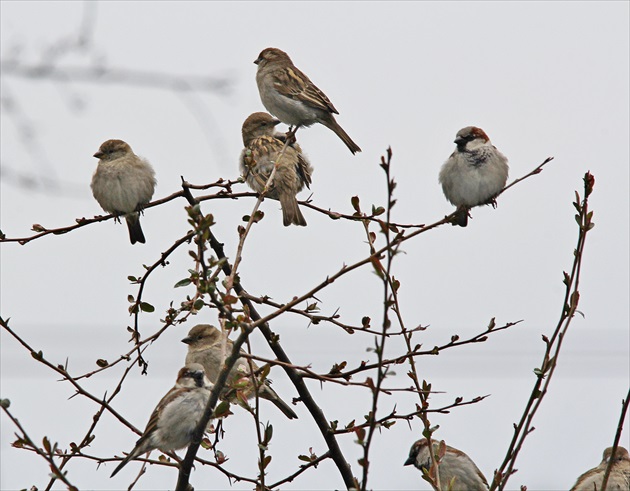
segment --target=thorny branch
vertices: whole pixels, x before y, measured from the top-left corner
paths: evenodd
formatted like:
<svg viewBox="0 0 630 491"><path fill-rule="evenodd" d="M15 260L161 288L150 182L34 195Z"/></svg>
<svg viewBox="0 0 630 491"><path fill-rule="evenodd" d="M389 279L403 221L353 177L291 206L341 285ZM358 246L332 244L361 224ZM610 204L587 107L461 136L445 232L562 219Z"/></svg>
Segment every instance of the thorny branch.
<svg viewBox="0 0 630 491"><path fill-rule="evenodd" d="M108 411L134 432L140 433L110 406L111 399L119 392L127 373L136 362L142 364L142 352L170 326L185 320L177 317L183 312L193 316L204 304L216 308L232 328L240 327L241 332L214 388L203 419L207 422L215 410L220 391L225 384L229 368L236 360L239 348L255 328L260 329L277 358L268 362L282 367L293 383L330 449L320 457L311 457L309 463L293 474L275 483L271 488L291 480L328 457L334 461L348 488L355 488L359 486L334 436L367 429L373 434L376 428L390 424L398 419L409 420L417 416L424 418L428 412L446 412L451 408L479 402L483 397L464 402L459 398L451 405L429 409L426 401L431 387L413 377L415 388L386 388L381 386L390 365L409 361L414 374L413 360L416 356L437 354L440 350L465 344L485 341L487 334L508 328L515 322L495 329L494 323L484 332L462 342L454 335L448 344L428 350L420 350L421 344L411 348L411 334L425 329L421 327L409 329L404 325L397 296L398 285L391 273L391 263L401 244L423 233L450 222L450 216L428 225L405 225L392 223L390 214L394 201L391 195L393 187L388 174L388 208L385 221L378 217L384 212L375 208L370 216L360 213L344 215L322 210L318 211L331 217L361 222L366 230L370 247L369 256L351 265L346 265L307 292L283 304L249 295L241 285L239 277L225 255L223 247L210 230L213 223L212 217L203 215L198 206L202 201L217 199L235 199L254 196L260 203L261 196L254 193L234 193L231 186L243 180L220 180L208 185L191 185L182 179L182 190L148 204L146 208L154 207L182 197L189 202L188 213L193 230L178 240L150 266L142 277L129 279L140 286L129 310L136 316L134 327L134 348L112 363L105 363L99 369L78 377L71 377L64 368L48 362L2 322L3 327L30 351L36 359L62 375L81 394L100 405L99 411L81 444L60 455L64 460L61 467L72 457L90 458L80 450L93 439L92 432L102 413ZM389 336L402 334L407 341L408 353L388 360L383 355L383 344L378 348L381 354L378 363L364 363L355 369L326 374L317 374L305 368L293 365L267 324L286 311L308 317L311 322L329 322L349 332L356 331L377 334L383 341ZM356 383L372 389L375 398L380 392L409 391L418 393L422 400L414 412L398 415L396 410L376 419L376 401L366 423L345 429L332 428L303 381L304 377L328 381L348 381L354 374L375 369L380 371L379 385L372 388L369 383ZM383 273L385 292L385 320L381 331L369 329L369 321L361 327L352 327L338 321L336 313L328 317L313 315L308 309L299 309L296 305L310 299L337 279L368 264ZM144 308L142 299L145 283L158 266L165 266L169 255L192 240L197 245L195 277L190 279L197 289L197 295L182 304L182 309L169 308L162 329L141 341L138 331L138 313ZM132 361L109 399L100 399L88 393L77 382L80 378L89 377L122 361ZM177 490L186 489L193 460L216 467L230 479L261 483L259 479L251 479L226 472L219 464L195 457L206 423L198 425L198 433L180 466ZM17 242L24 244L46 235L59 235L93 223L115 218L110 216L78 219L75 225L54 230L35 225L36 236L12 239L1 236L0 242ZM215 289L219 271L232 280L225 285L233 288L243 308L242 313L234 317L235 306L230 302L226 303L227 293L218 295ZM386 236L386 245L376 250L373 234L367 226L375 222ZM272 306L275 310L263 317L255 310L254 302ZM216 194L193 197L191 190L206 190L214 187L221 188ZM209 244L218 259L205 260L203 242ZM391 309L402 329L393 331L387 314ZM539 172L549 159L528 174L515 183ZM242 246L248 230L243 229L240 234ZM247 225L254 224L255 208ZM210 295L211 303L203 301L204 294ZM387 257L387 268L380 262ZM93 457L102 462L110 459ZM364 473L363 489L367 481ZM168 462L162 465L176 465Z"/></svg>
<svg viewBox="0 0 630 491"><path fill-rule="evenodd" d="M584 196L582 200L576 191L576 199L573 204L577 211L575 218L579 226L577 245L574 251L574 258L570 274L563 272L563 282L565 286L565 292L560 317L551 337L541 335L545 345L545 351L540 368L535 369L536 380L520 421L514 425L514 434L503 462L494 473L494 477L490 487L490 491L505 489L510 476L515 472L514 465L527 436L535 429L532 425L532 421L546 394L551 380L556 368L562 342L579 305L579 283L584 251L586 236L595 225L592 221L593 212L588 209L588 200L593 190L595 179L588 171L584 176Z"/></svg>
<svg viewBox="0 0 630 491"><path fill-rule="evenodd" d="M69 491L78 491L78 488L71 484L66 475L56 464L53 458L57 451L57 444L52 444L45 436L43 440L43 449L37 446L30 438L25 430L16 418L11 413L8 409L9 405L8 401L3 400L1 406L4 411L19 430L23 436L18 436L18 440L12 446L23 446L35 452L48 462L54 479L59 479L67 486Z"/></svg>
<svg viewBox="0 0 630 491"><path fill-rule="evenodd" d="M259 197L258 193L248 192L236 193L232 191L232 185L242 183L242 179L226 180L220 178L216 182L205 185L193 185L186 182L182 185L183 189L163 198L151 202L143 206L144 210L157 206L181 197L186 198L186 194L192 189L203 190L219 186L222 190L214 194L201 196L194 198L195 203L216 199L237 199L243 197ZM90 219L84 217L76 219L77 224L58 228L47 228L39 224L34 224L31 229L37 233L31 236L21 237L8 237L0 230L0 243L16 242L23 245L47 235L61 235L91 224L117 218L114 214L98 215ZM329 211L313 206L309 202L298 202L332 218L353 221L369 220L379 222L378 215L374 214L370 216L348 215ZM554 159L549 157L532 171L506 186L501 194L516 184L532 176L540 173L545 165ZM413 225L407 224L389 223L390 227L401 229L413 228L421 230L430 229L442 224L442 219L440 221L428 226L424 224ZM454 213L445 218L451 219Z"/></svg>

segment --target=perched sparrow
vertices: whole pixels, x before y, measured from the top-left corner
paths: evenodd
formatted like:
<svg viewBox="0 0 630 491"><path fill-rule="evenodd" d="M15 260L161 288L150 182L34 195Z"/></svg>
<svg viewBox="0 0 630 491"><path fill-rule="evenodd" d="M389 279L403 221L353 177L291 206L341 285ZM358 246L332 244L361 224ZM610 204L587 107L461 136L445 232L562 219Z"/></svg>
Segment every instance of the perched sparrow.
<svg viewBox="0 0 630 491"><path fill-rule="evenodd" d="M453 205L457 206L456 223L464 228L467 224L469 208L485 204L495 204L494 199L502 190L507 182L508 170L507 158L493 146L485 132L479 128L470 126L459 130L454 141L458 145L456 149L442 167L439 175L439 179L446 197Z"/></svg>
<svg viewBox="0 0 630 491"><path fill-rule="evenodd" d="M151 200L156 186L153 167L145 160L135 155L129 145L121 140L108 140L103 143L94 155L99 161L97 168L92 178L91 186L93 195L99 204L106 212L125 216L129 231L130 240L133 245L137 242L145 243L145 238L140 225L139 214L143 206Z"/></svg>
<svg viewBox="0 0 630 491"><path fill-rule="evenodd" d="M240 169L249 186L256 192L261 193L274 167L277 163L275 175L267 195L271 198L280 200L283 213L283 222L285 226L293 224L303 226L308 225L298 206L296 194L311 183L312 168L296 142L287 146L282 153L284 146L284 135L275 134L274 127L281 122L266 113L258 112L250 115L243 124L242 129L243 142L245 146L240 157Z"/></svg>
<svg viewBox="0 0 630 491"><path fill-rule="evenodd" d="M351 139L336 121L333 114L339 114L336 109L326 95L312 83L308 77L293 65L292 61L286 53L276 48L265 48L254 62L258 66L256 79L261 99L266 109L284 123L298 128L302 126L308 127L315 123L321 123L336 133L347 146L353 154L361 151L360 147Z"/></svg>
<svg viewBox="0 0 630 491"><path fill-rule="evenodd" d="M213 326L204 324L193 326L186 338L182 339L183 343L188 344L188 352L186 358L186 363L198 363L203 366L209 379L215 384L224 363L222 355L222 335L220 330ZM271 388L269 379L265 379L258 387L259 396L272 402L290 419L296 419L297 415L287 403L283 401L275 391ZM229 374L227 385L232 385L244 377L251 379L249 362L246 358L240 357L235 364ZM225 357L229 356L233 348L233 341L226 339ZM250 390L245 392L248 398L253 398L253 382L251 382ZM252 365L255 372L259 370L258 366L252 361ZM222 395L224 398L229 389L226 389ZM242 354L246 353L241 349Z"/></svg>
<svg viewBox="0 0 630 491"><path fill-rule="evenodd" d="M607 485L607 491L627 491L630 487L630 457L627 449L621 447L617 447ZM571 489L571 491L592 491L595 489L600 490L602 485L605 472L612 455L612 446L604 450L603 459L600 465L590 470L583 474L578 478L576 483Z"/></svg>
<svg viewBox="0 0 630 491"><path fill-rule="evenodd" d="M131 460L142 454L157 449L165 452L180 449L188 446L191 442L192 435L203 413L210 396L210 392L213 386L205 375L203 366L196 364L188 364L179 371L175 386L161 399L151 416L145 430L133 449L128 455L116 468L110 477L114 476Z"/></svg>
<svg viewBox="0 0 630 491"><path fill-rule="evenodd" d="M439 476L442 489L452 489L452 491L486 491L488 488L488 484L484 476L474 463L466 454L455 448L445 445L445 454L440 460L439 455L439 451L441 443L434 441L433 444L435 457L439 459ZM421 471L426 470L428 473L431 466L431 459L427 439L422 439L414 443L410 449L409 456L404 465L413 465Z"/></svg>

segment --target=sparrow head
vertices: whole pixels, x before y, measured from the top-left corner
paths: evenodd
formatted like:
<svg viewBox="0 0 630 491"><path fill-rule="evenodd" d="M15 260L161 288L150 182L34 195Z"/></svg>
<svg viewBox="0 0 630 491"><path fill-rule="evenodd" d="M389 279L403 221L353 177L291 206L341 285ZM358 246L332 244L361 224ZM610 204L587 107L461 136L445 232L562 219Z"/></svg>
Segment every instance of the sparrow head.
<svg viewBox="0 0 630 491"><path fill-rule="evenodd" d="M613 460L618 462L624 460L630 461L630 456L627 449L619 446L616 450ZM608 464L612 457L612 447L609 447L604 450L603 455L603 459L602 464Z"/></svg>
<svg viewBox="0 0 630 491"><path fill-rule="evenodd" d="M191 363L180 369L177 379L176 386L178 387L193 388L200 388L202 387L211 388L213 384L209 380L206 376L203 366L197 363Z"/></svg>
<svg viewBox="0 0 630 491"><path fill-rule="evenodd" d="M260 67L263 67L269 63L282 62L287 62L291 64L291 60L287 54L283 51L279 49L275 48L267 48L260 52L258 58L253 62Z"/></svg>
<svg viewBox="0 0 630 491"><path fill-rule="evenodd" d="M473 126L469 126L462 129L458 132L454 141L456 143L458 151L463 152L472 150L486 144L490 141L486 133L480 128Z"/></svg>
<svg viewBox="0 0 630 491"><path fill-rule="evenodd" d="M270 114L263 112L257 112L250 115L243 124L242 129L242 134L244 145L246 146L253 140L262 136L273 136L275 126L279 124L280 120L273 118Z"/></svg>
<svg viewBox="0 0 630 491"><path fill-rule="evenodd" d="M122 157L132 152L131 147L125 142L121 140L112 139L106 141L102 143L99 149L93 156L102 160L107 161L114 160L118 158Z"/></svg>
<svg viewBox="0 0 630 491"><path fill-rule="evenodd" d="M408 457L404 464L405 466L410 465L414 465L420 469L424 466L422 465L429 460L428 443L427 439L422 439L417 441L411 446Z"/></svg>
<svg viewBox="0 0 630 491"><path fill-rule="evenodd" d="M208 348L219 341L222 333L214 326L205 324L200 324L195 326L189 331L188 336L181 340L183 343L188 344L190 350L200 350Z"/></svg>

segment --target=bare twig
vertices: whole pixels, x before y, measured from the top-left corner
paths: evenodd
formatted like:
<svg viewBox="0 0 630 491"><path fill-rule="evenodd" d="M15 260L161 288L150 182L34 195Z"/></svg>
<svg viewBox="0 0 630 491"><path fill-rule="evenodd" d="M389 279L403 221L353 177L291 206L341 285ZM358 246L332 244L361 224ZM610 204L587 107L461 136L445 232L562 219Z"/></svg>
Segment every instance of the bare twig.
<svg viewBox="0 0 630 491"><path fill-rule="evenodd" d="M32 440L16 418L9 411L7 403L3 403L1 406L4 411L21 433L20 444L26 445L48 462L53 475L53 479L59 479L67 486L69 491L78 491L78 488L71 484L66 475L57 465L53 457L57 449L57 444L50 445L48 438L44 437L43 444L45 449L38 447Z"/></svg>
<svg viewBox="0 0 630 491"><path fill-rule="evenodd" d="M514 434L503 462L495 472L490 491L497 489L503 490L514 471L514 464L527 436L533 431L532 422L534 417L544 398L555 370L563 339L577 310L579 299L579 282L584 250L586 235L594 226L592 219L593 212L588 210L588 199L593 190L594 178L588 171L584 177L584 199L580 201L579 195L576 191L576 200L573 204L577 211L576 220L579 226L578 238L572 268L570 274L564 273L565 294L560 318L551 337L542 336L546 346L541 367L534 370L537 378L519 423L514 425Z"/></svg>
<svg viewBox="0 0 630 491"><path fill-rule="evenodd" d="M606 491L607 486L610 474L612 467L616 461L615 457L618 446L621 436L625 419L627 413L630 400L630 388L627 394L625 400L622 400L622 408L613 444L611 454L611 458L609 459L601 486L601 491Z"/></svg>

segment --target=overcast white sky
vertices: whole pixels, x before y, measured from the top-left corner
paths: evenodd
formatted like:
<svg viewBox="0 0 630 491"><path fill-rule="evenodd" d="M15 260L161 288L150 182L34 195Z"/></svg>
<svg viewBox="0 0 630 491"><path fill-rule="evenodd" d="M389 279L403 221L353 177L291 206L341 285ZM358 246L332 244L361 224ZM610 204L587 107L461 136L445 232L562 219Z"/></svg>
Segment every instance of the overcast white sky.
<svg viewBox="0 0 630 491"><path fill-rule="evenodd" d="M417 340L427 346L444 343L455 333L465 338L483 330L493 315L499 324L524 319L524 323L493 336L486 343L419 359L420 375L433 383L435 405L491 393L484 402L431 418L440 428L436 436L468 453L489 479L503 457L530 390L544 350L540 334L551 333L560 313L563 292L562 272L570 267L577 234L572 201L588 169L597 181L591 203L596 225L587 242L582 280L580 310L565 341L554 379L520 458L510 487L526 484L529 490L569 489L581 473L600 462L603 449L612 444L622 400L629 386L629 9L629 2L229 2L98 2L90 52L62 58L60 66L104 65L175 74L228 77L234 85L228 94L205 93L185 98L165 89L21 79L2 70L1 162L2 168L0 229L9 237L29 235L32 223L57 228L102 213L88 188L101 141L121 137L157 169L157 199L178 190L181 176L198 184L237 177L241 122L252 112L263 110L256 87L254 59L265 46L280 47L330 98L341 113L337 120L364 151L353 157L333 133L321 126L299 131L299 141L314 165L313 202L320 207L351 213L350 197L359 195L364 208L384 204L385 190L379 159L389 145L394 149L393 174L398 183L393 220L404 223L431 223L452 211L437 182L438 169L452 151L455 132L470 124L481 126L510 161L510 179L524 175L550 155L556 159L542 172L501 196L498 208L475 209L469 228L443 227L406 244L394 267L407 324L431 325ZM31 345L77 374L94 368L97 357L112 360L127 349L127 295L136 293L126 276L139 274L188 229L182 200L148 210L142 221L148 244L130 247L125 227L109 221L24 245L2 244L0 312ZM240 275L247 291L286 301L368 253L361 224L331 220L304 207L308 228L283 228L278 204L268 199L261 205L266 215L248 239ZM38 443L44 435L64 446L83 437L98 407L81 397L69 398L73 392L2 330L0 396L12 400L11 409ZM78 2L1 2L1 59L33 64L49 59L48 46L77 34L85 6ZM293 361L326 372L334 362L372 359L372 337L346 334L329 325L308 326L302 318L285 316L272 323ZM113 405L140 428L183 364L186 348L179 341L193 323L168 330L148 351L149 376L134 371ZM410 444L420 437L420 421L383 431L374 445L370 489L429 489L415 469L403 466ZM262 414L275 425L270 480L297 469L299 453L324 453L325 444L303 405L297 407L299 421L289 421L267 403ZM364 315L381 320L381 288L367 268L342 278L319 296L323 314L339 309L344 322L358 324ZM48 470L43 461L10 446L15 429L5 415L1 419L0 489L45 487ZM157 312L141 316L143 334L155 331L171 299L177 304L188 292L171 288L192 265L184 249L153 277L145 295ZM257 453L252 422L241 411L226 422L227 434L222 444L229 470L255 476ZM368 412L367 393L311 384L328 418L344 424ZM110 481L111 466L76 460L67 467L69 479L81 489L124 489L140 466L133 462ZM204 203L203 210L216 216L215 232L233 259L240 217L252 211L254 199ZM137 437L106 415L88 451L103 458L131 450ZM283 489L332 489L344 486L331 461ZM174 470L150 468L136 489L173 489L177 477ZM217 470L197 468L190 480L196 489L227 489L231 485ZM398 395L381 399L380 410L413 411L415 398ZM112 390L121 368L85 382L97 395ZM287 400L297 395L283 372L273 369L274 388ZM357 476L358 447L350 436L339 439ZM251 337L256 353L272 356L260 334ZM408 385L402 365L390 385ZM213 312L201 311L198 322L217 322ZM628 420L621 443L630 447ZM33 139L24 139L24 128L34 130ZM402 349L392 340L389 355ZM234 483L232 489L250 489L246 484Z"/></svg>

